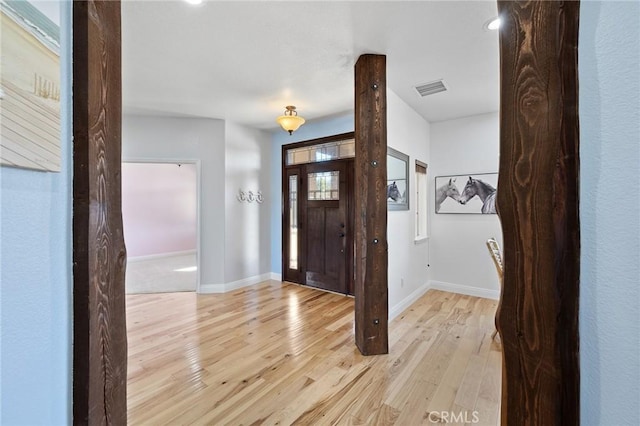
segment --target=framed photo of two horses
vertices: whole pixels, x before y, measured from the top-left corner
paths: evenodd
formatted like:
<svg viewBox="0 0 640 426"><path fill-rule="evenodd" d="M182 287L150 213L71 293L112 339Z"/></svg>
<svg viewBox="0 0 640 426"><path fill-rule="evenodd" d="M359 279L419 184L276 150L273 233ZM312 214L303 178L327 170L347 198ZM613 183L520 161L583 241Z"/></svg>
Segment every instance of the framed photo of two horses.
<svg viewBox="0 0 640 426"><path fill-rule="evenodd" d="M409 210L409 156L387 146L387 200L388 210Z"/></svg>
<svg viewBox="0 0 640 426"><path fill-rule="evenodd" d="M478 174L471 174L444 176L435 176L435 212L439 214L457 214L461 213L480 214L496 214L496 198L498 178L498 173L482 173Z"/></svg>

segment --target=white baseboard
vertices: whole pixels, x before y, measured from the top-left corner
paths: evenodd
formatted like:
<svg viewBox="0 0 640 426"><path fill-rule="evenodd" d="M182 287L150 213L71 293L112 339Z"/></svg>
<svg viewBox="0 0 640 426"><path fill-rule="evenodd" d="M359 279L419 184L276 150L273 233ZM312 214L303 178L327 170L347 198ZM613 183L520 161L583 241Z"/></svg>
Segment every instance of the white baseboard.
<svg viewBox="0 0 640 426"><path fill-rule="evenodd" d="M201 284L198 291L199 295L200 294L225 293L241 288L257 284L267 280L271 279L271 273L264 273L266 274L258 275L254 276L228 283L220 284Z"/></svg>
<svg viewBox="0 0 640 426"><path fill-rule="evenodd" d="M271 272L270 275L270 279L273 280L278 281L282 281L282 274L278 273Z"/></svg>
<svg viewBox="0 0 640 426"><path fill-rule="evenodd" d="M390 321L399 315L414 303L430 289L445 291L449 292L484 298L498 300L500 296L500 292L497 290L493 290L482 288L464 285L435 281L432 280L421 286L394 306L390 308L388 316Z"/></svg>
<svg viewBox="0 0 640 426"><path fill-rule="evenodd" d="M390 309L388 315L389 322L399 315L416 301L430 289L429 283L425 283L402 300Z"/></svg>
<svg viewBox="0 0 640 426"><path fill-rule="evenodd" d="M196 250L194 248L193 250L189 250L172 252L162 253L150 255L133 257L128 257L127 260L128 263L144 261L151 260L159 259L176 256L196 254Z"/></svg>
<svg viewBox="0 0 640 426"><path fill-rule="evenodd" d="M493 290L465 285L455 284L431 280L429 283L429 288L444 291L489 299L499 300L500 296L499 290Z"/></svg>

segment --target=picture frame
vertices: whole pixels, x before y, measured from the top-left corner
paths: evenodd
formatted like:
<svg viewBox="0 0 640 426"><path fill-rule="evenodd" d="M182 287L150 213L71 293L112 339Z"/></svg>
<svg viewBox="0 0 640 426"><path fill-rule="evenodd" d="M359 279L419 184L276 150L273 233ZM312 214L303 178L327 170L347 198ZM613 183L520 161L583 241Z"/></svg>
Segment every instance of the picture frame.
<svg viewBox="0 0 640 426"><path fill-rule="evenodd" d="M387 204L388 210L393 211L409 210L409 156L388 146L387 149Z"/></svg>
<svg viewBox="0 0 640 426"><path fill-rule="evenodd" d="M477 173L469 174L438 176L435 177L435 213L440 214L496 214L496 200L498 177L498 173Z"/></svg>
<svg viewBox="0 0 640 426"><path fill-rule="evenodd" d="M2 29L2 74L0 80L0 99L2 103L0 110L0 120L2 124L0 134L0 165L41 171L56 172L61 171L61 133L60 110L61 86L60 73L60 36L59 17L60 1L46 2L24 1L0 1L0 25Z"/></svg>

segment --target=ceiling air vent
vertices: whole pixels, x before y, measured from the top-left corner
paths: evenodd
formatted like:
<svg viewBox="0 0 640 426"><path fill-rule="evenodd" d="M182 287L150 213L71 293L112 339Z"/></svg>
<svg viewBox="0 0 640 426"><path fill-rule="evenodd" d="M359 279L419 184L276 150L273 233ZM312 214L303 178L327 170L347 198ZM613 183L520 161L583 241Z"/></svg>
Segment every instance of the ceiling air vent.
<svg viewBox="0 0 640 426"><path fill-rule="evenodd" d="M435 81L415 86L416 90L421 97L432 95L436 93L442 92L448 90L444 83L442 79Z"/></svg>

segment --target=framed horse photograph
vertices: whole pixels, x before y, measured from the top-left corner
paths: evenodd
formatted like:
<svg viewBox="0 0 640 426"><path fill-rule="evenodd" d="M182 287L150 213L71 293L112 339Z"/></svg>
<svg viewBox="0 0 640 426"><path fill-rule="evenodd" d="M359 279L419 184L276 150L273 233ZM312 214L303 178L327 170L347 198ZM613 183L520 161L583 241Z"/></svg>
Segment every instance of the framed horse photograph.
<svg viewBox="0 0 640 426"><path fill-rule="evenodd" d="M387 146L387 202L388 210L409 210L409 156L394 149Z"/></svg>
<svg viewBox="0 0 640 426"><path fill-rule="evenodd" d="M498 178L498 173L480 173L478 174L468 174L462 175L440 176L435 176L435 212L439 214L496 214L496 198Z"/></svg>

